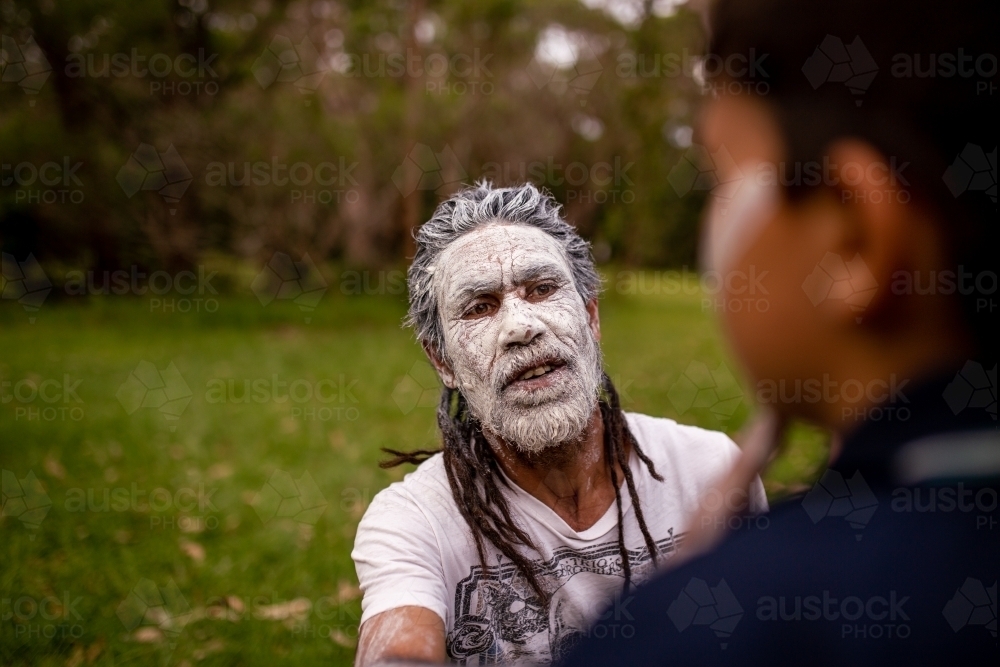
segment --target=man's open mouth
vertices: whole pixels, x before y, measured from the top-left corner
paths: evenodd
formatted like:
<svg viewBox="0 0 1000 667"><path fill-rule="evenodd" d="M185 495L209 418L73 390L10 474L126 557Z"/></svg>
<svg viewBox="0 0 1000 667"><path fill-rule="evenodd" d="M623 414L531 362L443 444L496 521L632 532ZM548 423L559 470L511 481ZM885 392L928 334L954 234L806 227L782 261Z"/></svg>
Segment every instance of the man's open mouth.
<svg viewBox="0 0 1000 667"><path fill-rule="evenodd" d="M527 388L540 388L549 385L560 371L565 368L566 362L560 359L552 358L547 360L533 362L516 370L505 383L504 388L520 387Z"/></svg>

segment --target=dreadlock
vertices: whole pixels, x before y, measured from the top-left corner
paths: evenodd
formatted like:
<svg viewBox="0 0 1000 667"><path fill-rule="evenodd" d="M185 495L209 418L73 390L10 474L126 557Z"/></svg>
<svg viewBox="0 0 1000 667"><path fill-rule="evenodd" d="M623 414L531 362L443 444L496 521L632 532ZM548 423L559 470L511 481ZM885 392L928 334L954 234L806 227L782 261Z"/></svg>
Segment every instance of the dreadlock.
<svg viewBox="0 0 1000 667"><path fill-rule="evenodd" d="M508 501L500 487L501 483L508 486L492 448L484 436L481 426L471 414L464 396L456 389L444 388L437 412L437 418L443 441L443 449L405 452L383 448L392 458L380 463L381 468L389 468L406 463L419 464L438 452L442 452L449 485L455 500L473 536L483 570L489 570L485 545L487 540L515 565L535 594L546 604L549 598L528 558L520 553L516 547L521 546L538 551L529 536L512 519ZM621 469L641 533L654 564L658 555L656 544L649 531L641 508L634 479L627 460L629 446L645 464L654 480L663 481L653 463L643 451L629 429L615 389L609 377L604 373L599 404L604 430L603 442L605 458L615 492L618 520L618 543L624 575L623 593L628 593L632 578L631 562L624 538L622 497L615 465Z"/></svg>

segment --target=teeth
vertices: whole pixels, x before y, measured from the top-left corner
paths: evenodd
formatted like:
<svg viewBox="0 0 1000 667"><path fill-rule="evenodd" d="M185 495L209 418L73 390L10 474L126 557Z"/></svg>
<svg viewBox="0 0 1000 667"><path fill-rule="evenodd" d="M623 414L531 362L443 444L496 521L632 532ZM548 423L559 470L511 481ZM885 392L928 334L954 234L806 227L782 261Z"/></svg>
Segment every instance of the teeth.
<svg viewBox="0 0 1000 667"><path fill-rule="evenodd" d="M552 370L552 367L548 365L544 365L527 371L518 379L522 380L526 380L530 379L534 377L540 376Z"/></svg>

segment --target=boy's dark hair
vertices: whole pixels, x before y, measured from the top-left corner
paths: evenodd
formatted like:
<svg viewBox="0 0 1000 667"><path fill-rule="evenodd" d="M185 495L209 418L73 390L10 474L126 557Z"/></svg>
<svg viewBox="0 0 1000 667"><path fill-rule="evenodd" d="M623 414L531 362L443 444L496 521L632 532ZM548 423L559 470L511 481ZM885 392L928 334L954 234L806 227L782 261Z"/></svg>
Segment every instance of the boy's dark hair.
<svg viewBox="0 0 1000 667"><path fill-rule="evenodd" d="M854 137L866 141L899 165L908 164L902 172L912 204L927 207L942 226L953 266L975 275L995 270L996 186L997 61L995 50L997 3L988 0L941 2L926 0L719 0L712 13L710 53L722 59L738 54L765 54L763 79L743 81L750 90L763 90L760 80L767 84L762 100L770 105L779 122L787 148L786 160L793 164L820 162L829 145L838 138ZM993 348L996 338L996 316L982 305L983 292L974 289L972 294L960 295L966 323L982 353ZM803 197L812 187L798 184L785 187L791 200ZM971 160L980 174L970 183L967 165Z"/></svg>

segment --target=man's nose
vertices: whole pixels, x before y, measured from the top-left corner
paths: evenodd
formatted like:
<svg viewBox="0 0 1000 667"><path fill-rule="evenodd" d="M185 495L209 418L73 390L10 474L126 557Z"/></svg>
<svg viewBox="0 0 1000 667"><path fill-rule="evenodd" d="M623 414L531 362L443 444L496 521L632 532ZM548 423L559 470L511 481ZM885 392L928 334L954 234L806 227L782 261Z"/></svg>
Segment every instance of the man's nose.
<svg viewBox="0 0 1000 667"><path fill-rule="evenodd" d="M506 300L502 307L502 323L499 343L504 348L516 345L527 345L544 333L545 325L536 315L531 305L520 299L515 298Z"/></svg>

